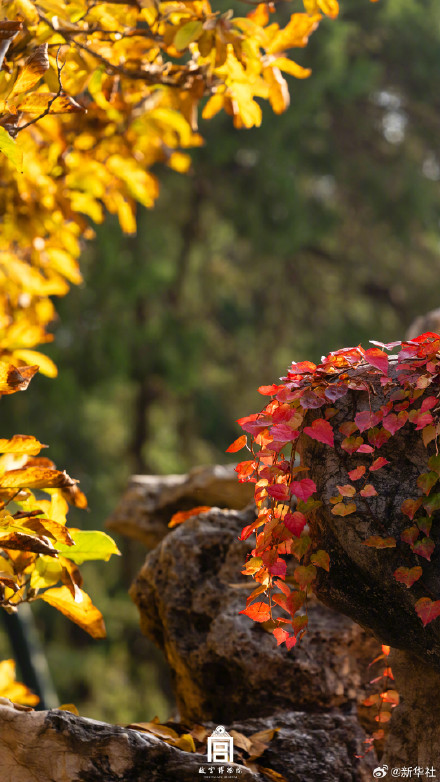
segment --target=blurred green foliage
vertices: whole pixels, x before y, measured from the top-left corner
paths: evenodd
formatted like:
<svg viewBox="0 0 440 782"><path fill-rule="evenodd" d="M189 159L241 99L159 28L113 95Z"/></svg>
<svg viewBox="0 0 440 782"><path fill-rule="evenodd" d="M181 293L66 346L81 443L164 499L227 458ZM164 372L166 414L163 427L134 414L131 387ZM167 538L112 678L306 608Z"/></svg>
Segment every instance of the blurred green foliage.
<svg viewBox="0 0 440 782"><path fill-rule="evenodd" d="M201 125L207 145L194 153L193 173L187 177L158 169L162 196L153 212L140 211L137 237L123 237L112 218L97 229L97 241L86 248L82 265L85 283L59 304L54 344L47 349L61 371L57 380L36 379L31 393L17 395L3 402L4 437L22 429L53 445L49 455L79 480L89 499L91 514L72 514L71 524L99 528L113 509L131 472L183 472L198 464L229 461L223 451L239 433L233 420L261 406L256 387L276 381L292 360L317 359L330 350L372 338L387 341L402 337L414 317L439 305L440 159L437 154L440 101L436 79L440 57L440 25L437 0L383 0L375 6L364 0L343 0L340 20L325 20L301 59L314 70L310 80L292 82L292 106L287 113L276 118L266 109L262 129L236 132L226 116ZM125 557L102 566L85 565L86 587L106 617L109 638L104 642L90 642L82 632L42 606L38 613L61 701L74 701L86 715L120 722L166 716L171 706L169 684L158 654L139 634L137 614L125 593L145 554L141 546L118 540Z"/></svg>

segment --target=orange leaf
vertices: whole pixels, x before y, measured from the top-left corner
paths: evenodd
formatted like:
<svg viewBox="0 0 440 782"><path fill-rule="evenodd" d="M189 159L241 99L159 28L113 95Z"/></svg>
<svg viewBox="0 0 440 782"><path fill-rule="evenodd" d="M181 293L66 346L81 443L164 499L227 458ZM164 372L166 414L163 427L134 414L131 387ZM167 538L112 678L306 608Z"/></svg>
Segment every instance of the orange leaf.
<svg viewBox="0 0 440 782"><path fill-rule="evenodd" d="M171 529L172 528L184 522L188 519L192 517L211 510L212 506L198 506L186 511L181 511L174 514L171 519L168 525Z"/></svg>
<svg viewBox="0 0 440 782"><path fill-rule="evenodd" d="M249 606L245 609L239 612L240 614L244 614L255 621L260 622L264 622L270 620L270 612L269 607L266 603L262 602L258 602Z"/></svg>
<svg viewBox="0 0 440 782"><path fill-rule="evenodd" d="M242 435L233 442L226 450L226 452L234 453L242 449L246 445L247 441L247 437L246 435Z"/></svg>

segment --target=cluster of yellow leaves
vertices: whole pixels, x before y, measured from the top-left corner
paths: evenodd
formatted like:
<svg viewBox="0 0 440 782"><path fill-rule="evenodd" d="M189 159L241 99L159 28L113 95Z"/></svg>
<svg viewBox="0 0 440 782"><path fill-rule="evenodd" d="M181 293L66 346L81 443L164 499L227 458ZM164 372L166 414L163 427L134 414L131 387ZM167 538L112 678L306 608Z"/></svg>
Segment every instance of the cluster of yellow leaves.
<svg viewBox="0 0 440 782"><path fill-rule="evenodd" d="M57 373L53 363L33 349L51 338L46 329L55 316L50 296L66 294L69 284L81 282L78 260L82 239L94 236L90 223L101 223L106 211L117 215L124 232L135 232L135 202L152 207L158 194L158 182L151 169L159 161L183 173L191 164L186 149L203 143L196 129L199 103L207 98L202 114L207 119L223 109L232 116L236 127L250 127L261 124L261 107L256 98L268 99L276 113L286 110L290 97L283 72L303 79L311 73L288 57L291 48L304 47L324 14L334 17L338 12L337 0L304 0L305 10L293 14L284 26L271 19L275 9L272 3L262 3L243 18L214 10L208 0L147 0L111 3L82 0L4 0L0 22L0 193L1 234L0 244L0 357L19 366L32 362L51 377Z"/></svg>
<svg viewBox="0 0 440 782"><path fill-rule="evenodd" d="M259 126L263 115L258 99L268 100L276 113L282 113L290 103L285 74L306 79L311 71L290 59L290 50L305 47L324 14L334 19L338 13L338 0L305 0L283 25L274 19L275 7L271 1L258 4L244 17L215 10L208 0L133 0L108 2L80 0L2 0L0 17L0 272L0 396L24 390L38 369L49 376L57 374L53 362L34 348L52 339L48 328L55 314L51 296L66 294L70 284L82 281L78 263L82 240L93 237L92 223L101 223L106 211L116 214L125 233L135 232L135 202L152 208L158 195L158 182L151 168L161 162L180 172L187 171L191 162L186 150L202 143L197 124L200 103L204 101L202 116L208 119L224 109L237 128ZM105 533L88 533L65 528L68 501L83 508L87 502L74 481L38 453L43 446L33 438L20 435L0 442L0 604L12 612L21 601L40 598L55 606L97 638L104 633L102 617L83 590L77 565L90 558L106 559L118 550ZM41 490L50 497L40 500Z"/></svg>
<svg viewBox="0 0 440 782"><path fill-rule="evenodd" d="M10 439L0 439L0 606L13 613L20 603L41 599L55 607L94 637L101 638L106 635L102 615L82 589L82 578L77 565L91 559L108 560L112 554L120 553L112 539L103 532L92 532L66 528L66 517L69 503L81 508L87 507L86 498L77 485L65 472L57 470L53 461L39 454L45 446L32 436L16 435ZM0 361L0 394L8 394L25 389L39 367L29 366L15 367Z"/></svg>

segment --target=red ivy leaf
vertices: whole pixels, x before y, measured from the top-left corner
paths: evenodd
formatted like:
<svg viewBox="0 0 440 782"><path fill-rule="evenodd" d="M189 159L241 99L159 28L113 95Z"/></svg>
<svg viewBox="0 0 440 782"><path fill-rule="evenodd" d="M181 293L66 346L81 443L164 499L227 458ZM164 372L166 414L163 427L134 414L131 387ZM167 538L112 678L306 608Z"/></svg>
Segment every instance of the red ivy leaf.
<svg viewBox="0 0 440 782"><path fill-rule="evenodd" d="M307 389L302 395L300 399L300 403L303 408L308 409L315 409L321 407L326 403L326 399L322 396L318 395L309 389Z"/></svg>
<svg viewBox="0 0 440 782"><path fill-rule="evenodd" d="M339 383L334 385L329 385L325 390L325 395L329 400L329 401L333 402L339 399L347 394L348 390L348 386L343 383Z"/></svg>
<svg viewBox="0 0 440 782"><path fill-rule="evenodd" d="M415 542L419 534L419 530L416 526L412 526L402 531L400 537L402 541L407 543L411 545Z"/></svg>
<svg viewBox="0 0 440 782"><path fill-rule="evenodd" d="M253 620L259 622L267 622L270 618L270 612L269 607L266 603L262 602L258 602L249 606L245 609L239 612L240 614L244 614Z"/></svg>
<svg viewBox="0 0 440 782"><path fill-rule="evenodd" d="M357 450L358 453L372 453L374 452L374 448L371 446L367 444L362 444Z"/></svg>
<svg viewBox="0 0 440 782"><path fill-rule="evenodd" d="M284 642L289 638L289 633L285 630L279 627L279 628L274 629L273 634L275 637L277 641L277 646L278 646Z"/></svg>
<svg viewBox="0 0 440 782"><path fill-rule="evenodd" d="M294 481L291 483L290 490L292 494L296 496L300 500L306 502L313 493L316 492L316 485L313 480L305 478L299 481Z"/></svg>
<svg viewBox="0 0 440 782"><path fill-rule="evenodd" d="M351 480L358 480L365 474L366 468L366 467L362 465L348 472L348 475Z"/></svg>
<svg viewBox="0 0 440 782"><path fill-rule="evenodd" d="M288 425L284 423L281 423L276 425L271 428L270 433L274 441L285 443L293 441L298 438L299 432L294 430Z"/></svg>
<svg viewBox="0 0 440 782"><path fill-rule="evenodd" d="M386 353L378 348L372 348L365 351L365 359L373 366L379 369L384 375L388 375L388 357Z"/></svg>
<svg viewBox="0 0 440 782"><path fill-rule="evenodd" d="M416 425L416 431L420 430L429 425L433 423L432 415L429 411L425 412L421 412L420 410L412 410L409 415L409 419L412 423Z"/></svg>
<svg viewBox="0 0 440 782"><path fill-rule="evenodd" d="M283 386L281 385L271 384L273 385L265 386L261 386L258 388L258 392L263 395L270 396L275 395L279 390L283 388Z"/></svg>
<svg viewBox="0 0 440 782"><path fill-rule="evenodd" d="M418 498L416 499L406 499L402 504L401 509L402 513L410 518L411 521L414 517L422 502L422 498Z"/></svg>
<svg viewBox="0 0 440 782"><path fill-rule="evenodd" d="M383 427L393 435L394 435L396 431L403 427L408 419L408 413L405 411L400 411L398 415L391 413L383 419Z"/></svg>
<svg viewBox="0 0 440 782"><path fill-rule="evenodd" d="M380 422L383 416L380 411L376 413L375 413L368 410L357 413L355 417L355 422L358 428L361 433L367 429L374 427L378 423Z"/></svg>
<svg viewBox="0 0 440 782"><path fill-rule="evenodd" d="M381 448L383 444L387 442L392 435L384 428L375 427L370 429L368 433L368 439L371 444L376 448Z"/></svg>
<svg viewBox="0 0 440 782"><path fill-rule="evenodd" d="M366 484L362 490L360 492L361 496L366 497L370 497L377 496L377 492L373 485L371 484Z"/></svg>
<svg viewBox="0 0 440 782"><path fill-rule="evenodd" d="M316 368L316 366L313 362L305 361L297 363L293 362L288 372L295 374L304 374L313 373Z"/></svg>
<svg viewBox="0 0 440 782"><path fill-rule="evenodd" d="M355 496L356 492L356 488L349 484L347 484L342 486L338 485L337 484L337 488L340 494L344 497L351 497Z"/></svg>
<svg viewBox="0 0 440 782"><path fill-rule="evenodd" d="M412 568L402 567L397 568L393 575L398 582L404 583L407 588L411 587L413 583L419 579L422 575L422 569L419 565Z"/></svg>
<svg viewBox="0 0 440 782"><path fill-rule="evenodd" d="M275 484L267 487L267 491L270 496L277 500L281 502L288 503L290 499L289 487L285 484Z"/></svg>
<svg viewBox="0 0 440 782"><path fill-rule="evenodd" d="M434 550L435 546L434 541L429 538L425 537L420 540L415 542L412 547L413 552L423 557L429 561L431 560L431 556Z"/></svg>
<svg viewBox="0 0 440 782"><path fill-rule="evenodd" d="M260 414L259 413L255 413L247 416L245 416L237 420L236 422L241 426L246 423L256 420Z"/></svg>
<svg viewBox="0 0 440 782"><path fill-rule="evenodd" d="M421 407L421 412L425 412L431 409L437 405L438 403L438 398L432 395L427 397L423 400Z"/></svg>
<svg viewBox="0 0 440 782"><path fill-rule="evenodd" d="M292 512L294 513L288 512L284 517L283 521L286 527L295 537L299 537L303 530L307 522L306 516L302 513L298 511Z"/></svg>
<svg viewBox="0 0 440 782"><path fill-rule="evenodd" d="M370 471L375 471L382 468L384 466L389 463L389 461L383 457L378 457L369 468Z"/></svg>
<svg viewBox="0 0 440 782"><path fill-rule="evenodd" d="M235 468L235 470L238 474L240 482L245 482L251 480L255 483L255 478L250 478L253 474L256 467L256 462L251 460L252 461L245 461L238 464Z"/></svg>
<svg viewBox="0 0 440 782"><path fill-rule="evenodd" d="M269 571L272 576L277 576L280 578L284 578L286 573L287 566L285 561L282 559L278 559L274 564L269 567Z"/></svg>
<svg viewBox="0 0 440 782"><path fill-rule="evenodd" d="M416 602L415 607L417 614L420 618L424 626L425 626L436 618L440 615L440 600L432 602L428 597L423 597Z"/></svg>
<svg viewBox="0 0 440 782"><path fill-rule="evenodd" d="M246 435L242 435L233 442L226 450L226 452L233 453L237 452L242 449L246 445L247 441L247 437Z"/></svg>
<svg viewBox="0 0 440 782"><path fill-rule="evenodd" d="M351 455L352 454L359 449L359 448L363 443L363 438L358 436L358 437L351 436L344 439L341 444L341 448Z"/></svg>

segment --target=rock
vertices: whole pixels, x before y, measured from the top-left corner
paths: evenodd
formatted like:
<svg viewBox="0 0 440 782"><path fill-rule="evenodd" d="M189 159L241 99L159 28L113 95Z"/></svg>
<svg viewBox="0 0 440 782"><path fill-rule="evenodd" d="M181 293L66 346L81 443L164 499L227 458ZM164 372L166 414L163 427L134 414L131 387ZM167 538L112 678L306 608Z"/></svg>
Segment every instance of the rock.
<svg viewBox="0 0 440 782"><path fill-rule="evenodd" d="M321 780L328 782L371 782L373 769L377 764L377 760L373 752L362 758L356 758L356 754L362 754L364 735L355 717L341 714L310 714L294 712L282 712L265 719L251 719L241 723L234 723L230 729L248 736L255 732L271 728L277 728L278 732L264 753L257 761L259 768L267 768L278 772L288 782L317 782Z"/></svg>
<svg viewBox="0 0 440 782"><path fill-rule="evenodd" d="M440 701L432 695L440 690L440 672L425 664L408 652L393 650L389 657L395 679L395 685L400 695L401 701L393 712L390 724L390 732L381 762L388 764L390 768L394 766L410 766L433 767L440 771Z"/></svg>
<svg viewBox="0 0 440 782"><path fill-rule="evenodd" d="M255 511L251 508L243 511L213 509L209 512L189 520L169 533L150 555L131 589L131 595L140 610L141 628L164 652L172 671L177 702L182 717L190 721L211 719L223 723L256 715L265 716L281 709L312 711L324 711L336 707L350 708L362 691L362 682L367 676L367 665L377 653L377 642L349 619L313 601L310 606L310 629L300 645L289 653L284 646L277 647L273 636L247 617L239 614L255 584L240 572L250 545L237 540L241 529L255 518Z"/></svg>
<svg viewBox="0 0 440 782"><path fill-rule="evenodd" d="M407 331L406 335L406 339L412 339L426 332L440 333L440 307L416 318Z"/></svg>
<svg viewBox="0 0 440 782"><path fill-rule="evenodd" d="M184 752L151 735L75 716L67 712L56 710L44 712L23 712L0 704L0 765L2 782L88 782L194 782L197 778L200 765L207 762L206 756ZM241 767L236 779L245 782L265 782L261 776Z"/></svg>
<svg viewBox="0 0 440 782"><path fill-rule="evenodd" d="M185 475L169 475L165 476L147 475L132 476L130 483L117 508L107 522L107 527L112 531L139 540L148 548L154 548L168 532L168 524L173 514L179 511L188 510L196 506L215 506L242 509L253 499L253 485L239 482L233 465L197 467Z"/></svg>
<svg viewBox="0 0 440 782"><path fill-rule="evenodd" d="M2 782L139 782L190 782L210 778L207 755L184 752L149 734L83 718L58 710L43 712L22 712L10 706L0 705L0 762ZM235 782L267 782L275 779L286 782L316 782L323 779L330 782L370 782L374 758L356 759L362 740L362 734L353 717L340 715L311 715L296 713L285 713L265 719L255 719L227 726L238 742L233 759L240 757L238 733L249 738L257 732L277 729L276 735L262 755L255 760L255 772L238 763L228 764L234 771L226 776ZM206 770L205 776L199 773L201 767Z"/></svg>

